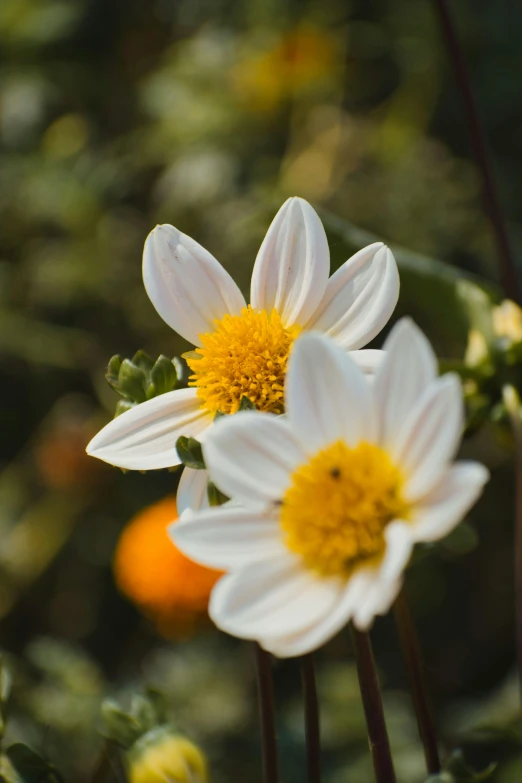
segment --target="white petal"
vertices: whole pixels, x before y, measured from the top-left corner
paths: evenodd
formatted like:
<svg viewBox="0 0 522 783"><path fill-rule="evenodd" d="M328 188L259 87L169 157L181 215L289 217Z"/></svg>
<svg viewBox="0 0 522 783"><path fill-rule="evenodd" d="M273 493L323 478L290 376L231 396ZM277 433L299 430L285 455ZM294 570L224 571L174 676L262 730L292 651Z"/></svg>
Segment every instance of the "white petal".
<svg viewBox="0 0 522 783"><path fill-rule="evenodd" d="M406 522L399 520L395 520L387 526L385 531L386 547L385 557L375 571L375 579L360 603L354 616L354 623L359 630L367 630L373 623L374 618L378 615L387 613L394 601L402 585L404 571L411 556L414 542L411 526Z"/></svg>
<svg viewBox="0 0 522 783"><path fill-rule="evenodd" d="M448 374L433 382L424 393L411 412L391 449L393 456L405 474L404 498L411 502L417 500L435 485L449 462L454 456L459 443L464 421L461 385L457 375Z"/></svg>
<svg viewBox="0 0 522 783"><path fill-rule="evenodd" d="M306 457L292 433L287 421L270 414L248 411L219 420L209 433L203 447L205 461L212 480L221 491L231 498L250 506L265 506L269 503L280 499L289 485L291 475L297 466L306 461Z"/></svg>
<svg viewBox="0 0 522 783"><path fill-rule="evenodd" d="M328 641L349 622L372 584L375 577L373 571L361 569L352 576L330 612L325 614L314 623L300 632L291 632L274 635L265 634L258 639L263 648L277 656L283 658L303 655L319 648Z"/></svg>
<svg viewBox="0 0 522 783"><path fill-rule="evenodd" d="M307 321L319 304L326 288L329 272L329 250L326 236L321 220L310 204L301 198L290 198L282 206L270 226L256 258L251 283L251 307L270 311L275 307L286 327L296 323L303 325Z"/></svg>
<svg viewBox="0 0 522 783"><path fill-rule="evenodd" d="M385 555L379 568L379 579L386 581L394 581L399 577L406 566L411 556L414 542L411 527L407 522L400 520L395 520L386 527L384 534L386 542L386 550Z"/></svg>
<svg viewBox="0 0 522 783"><path fill-rule="evenodd" d="M169 528L169 533L180 550L193 560L207 566L223 570L235 569L259 561L285 555L287 551L282 541L279 524L273 519L243 508L225 506L210 508L185 517Z"/></svg>
<svg viewBox="0 0 522 783"><path fill-rule="evenodd" d="M362 349L348 352L349 357L357 364L366 376L373 379L373 377L381 366L385 356L385 351L376 349Z"/></svg>
<svg viewBox="0 0 522 783"><path fill-rule="evenodd" d="M371 389L360 369L334 341L319 333L305 333L296 342L289 360L289 366L286 379L286 411L291 427L309 455L314 453L341 438L351 445L356 445L361 439L372 440Z"/></svg>
<svg viewBox="0 0 522 783"><path fill-rule="evenodd" d="M199 437L212 423L212 418L200 406L195 389L181 389L158 396L131 409L109 422L91 441L87 447L87 453L122 469L149 470L169 467L181 464L176 449L176 441L181 436Z"/></svg>
<svg viewBox="0 0 522 783"><path fill-rule="evenodd" d="M361 631L367 631L371 627L376 616L386 614L394 603L403 585L403 579L401 575L396 581L377 581L367 595L364 602L355 615L353 619L354 625Z"/></svg>
<svg viewBox="0 0 522 783"><path fill-rule="evenodd" d="M416 541L434 541L443 538L462 520L468 510L476 501L482 492L484 485L489 480L489 472L483 465L473 462L458 462L446 471L432 490L420 500L419 504L415 507L411 526L412 534Z"/></svg>
<svg viewBox="0 0 522 783"><path fill-rule="evenodd" d="M384 358L376 376L374 386L377 412L380 416L380 442L386 449L393 443L409 415L422 394L437 376L437 360L429 342L420 329L408 318L403 318L393 328L384 345Z"/></svg>
<svg viewBox="0 0 522 783"><path fill-rule="evenodd" d="M265 634L294 633L310 626L318 621L336 605L342 592L342 581L334 579L322 579L303 567L299 559L286 554L285 556L251 564L222 578L213 590L209 610L210 616L219 627L240 638L262 639Z"/></svg>
<svg viewBox="0 0 522 783"><path fill-rule="evenodd" d="M194 345L201 345L199 334L215 331L215 319L220 319L227 314L238 314L245 305L244 298L235 282L217 260L197 242L170 225L159 225L149 235L145 243L143 255L143 280L148 295L156 310L169 326Z"/></svg>
<svg viewBox="0 0 522 783"><path fill-rule="evenodd" d="M389 320L395 308L399 293L399 275L393 253L379 241L359 251L341 266L329 280L322 300L305 327L325 332L335 339L344 349L353 350L363 347L376 337Z"/></svg>
<svg viewBox="0 0 522 783"><path fill-rule="evenodd" d="M176 500L179 517L188 509L194 511L198 511L209 507L207 491L208 477L208 472L205 470L197 470L185 467L183 471L178 486Z"/></svg>

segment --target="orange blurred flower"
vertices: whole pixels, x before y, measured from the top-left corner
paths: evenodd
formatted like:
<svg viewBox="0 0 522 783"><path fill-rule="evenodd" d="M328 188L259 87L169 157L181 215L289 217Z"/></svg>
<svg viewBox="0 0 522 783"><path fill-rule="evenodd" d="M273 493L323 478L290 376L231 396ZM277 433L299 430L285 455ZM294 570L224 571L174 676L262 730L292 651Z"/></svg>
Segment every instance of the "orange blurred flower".
<svg viewBox="0 0 522 783"><path fill-rule="evenodd" d="M270 47L248 56L234 68L232 75L234 86L241 97L253 110L268 111L276 107L283 100L298 92L322 83L330 83L338 66L338 46L334 37L324 29L305 23L286 33Z"/></svg>
<svg viewBox="0 0 522 783"><path fill-rule="evenodd" d="M208 602L211 590L221 573L199 565L190 560L177 549L168 536L167 526L177 519L177 509L174 497L168 497L144 510L134 517L123 531L118 542L114 559L114 575L119 589L149 617L154 621L160 633L168 637L190 635L199 623L207 617Z"/></svg>

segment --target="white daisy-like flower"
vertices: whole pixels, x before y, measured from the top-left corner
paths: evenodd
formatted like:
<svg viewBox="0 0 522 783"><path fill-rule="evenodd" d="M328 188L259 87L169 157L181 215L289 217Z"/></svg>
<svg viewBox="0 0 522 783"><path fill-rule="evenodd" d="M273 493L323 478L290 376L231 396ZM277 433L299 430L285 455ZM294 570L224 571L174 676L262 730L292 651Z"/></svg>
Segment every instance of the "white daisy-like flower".
<svg viewBox="0 0 522 783"><path fill-rule="evenodd" d="M377 242L356 253L329 278L330 258L326 234L316 211L302 198L291 198L282 206L272 222L256 258L251 281L251 302L249 306L232 278L206 249L170 225L157 226L146 239L143 258L144 285L154 307L167 324L196 347L185 356L191 371L188 389L175 390L152 399L115 418L92 439L87 448L89 454L124 469L150 470L180 465L175 443L180 436L204 437L217 412L228 414L237 412L243 396L248 398L258 410L277 413L283 409L285 369L294 340L302 330L317 330L327 333L368 372L373 372L383 352L372 350L359 351L382 330L395 308L399 291L398 269L390 249ZM205 502L206 472L186 470L182 477L178 499L180 511L187 507L198 508L197 501Z"/></svg>
<svg viewBox="0 0 522 783"><path fill-rule="evenodd" d="M404 571L415 543L439 540L453 529L480 494L489 472L480 463L453 461L463 426L462 391L457 375L437 376L436 358L424 334L407 318L394 327L384 346L386 355L371 384L351 358L327 336L312 332L299 338L290 357L286 383L285 418L249 411L217 422L202 446L211 479L235 504L186 513L170 532L178 547L195 561L226 571L212 592L209 611L218 627L236 636L259 641L265 649L281 657L299 656L321 646L350 620L361 630L368 629L376 616L387 612L401 587Z"/></svg>

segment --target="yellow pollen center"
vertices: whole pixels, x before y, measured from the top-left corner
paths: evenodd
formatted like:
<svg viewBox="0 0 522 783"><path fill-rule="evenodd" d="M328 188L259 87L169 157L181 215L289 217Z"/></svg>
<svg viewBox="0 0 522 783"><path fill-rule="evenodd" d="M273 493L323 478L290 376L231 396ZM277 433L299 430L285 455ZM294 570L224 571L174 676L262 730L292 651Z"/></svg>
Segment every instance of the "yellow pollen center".
<svg viewBox="0 0 522 783"><path fill-rule="evenodd" d="M283 497L280 521L288 548L303 557L306 565L326 576L349 576L357 566L364 562L381 559L385 551L384 531L389 522L398 517L404 519L408 509L401 496L402 478L386 452L378 446L363 441L351 449L341 440L316 453L309 462L298 467L293 473L290 486Z"/></svg>
<svg viewBox="0 0 522 783"><path fill-rule="evenodd" d="M216 330L200 335L202 346L184 356L192 373L189 380L189 385L197 388L202 407L212 413L234 414L239 408L243 397L247 397L258 410L281 413L284 406L284 380L287 363L292 344L300 330L297 326L285 328L277 311L254 310L250 306L243 308L240 315L227 315L216 321Z"/></svg>

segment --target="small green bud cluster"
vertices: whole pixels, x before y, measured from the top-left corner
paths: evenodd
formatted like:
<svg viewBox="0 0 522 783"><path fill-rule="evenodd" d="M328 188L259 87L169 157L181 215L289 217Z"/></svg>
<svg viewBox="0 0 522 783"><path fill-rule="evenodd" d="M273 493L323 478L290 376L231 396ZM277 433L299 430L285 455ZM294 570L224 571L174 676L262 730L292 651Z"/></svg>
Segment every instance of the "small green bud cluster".
<svg viewBox="0 0 522 783"><path fill-rule="evenodd" d="M162 355L154 362L145 352L140 350L130 359L122 359L120 355L113 356L109 362L105 377L111 388L123 398L117 403L115 417L139 404L162 394L172 391L177 388L183 376L183 368L179 359L175 358L171 360Z"/></svg>

